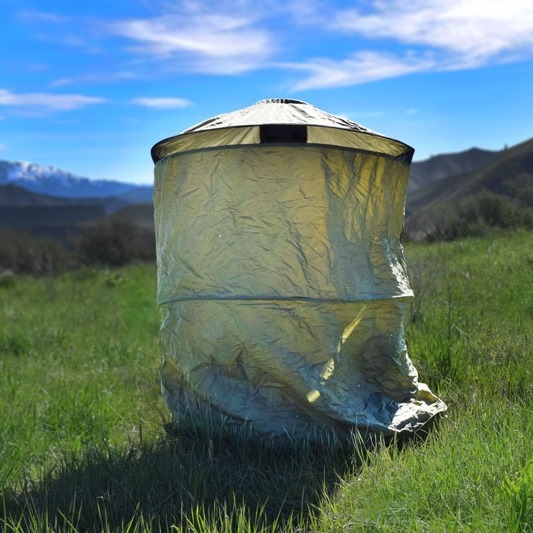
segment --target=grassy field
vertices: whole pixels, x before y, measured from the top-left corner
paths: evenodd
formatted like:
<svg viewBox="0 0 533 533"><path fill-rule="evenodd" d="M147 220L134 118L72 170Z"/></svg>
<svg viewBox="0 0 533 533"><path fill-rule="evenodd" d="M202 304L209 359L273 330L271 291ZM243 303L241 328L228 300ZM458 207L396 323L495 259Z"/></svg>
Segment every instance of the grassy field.
<svg viewBox="0 0 533 533"><path fill-rule="evenodd" d="M3 276L0 283L0 530L8 532L49 531L170 531L211 532L250 531L533 532L533 234L522 232L443 244L409 246L406 252L416 297L408 330L409 351L422 379L449 404L449 412L431 427L426 438L369 449L359 445L273 449L245 433L237 437L191 428L176 433L169 430L169 415L160 398L157 373L159 316L155 306L155 268L149 264L111 271L82 271L44 279Z"/></svg>

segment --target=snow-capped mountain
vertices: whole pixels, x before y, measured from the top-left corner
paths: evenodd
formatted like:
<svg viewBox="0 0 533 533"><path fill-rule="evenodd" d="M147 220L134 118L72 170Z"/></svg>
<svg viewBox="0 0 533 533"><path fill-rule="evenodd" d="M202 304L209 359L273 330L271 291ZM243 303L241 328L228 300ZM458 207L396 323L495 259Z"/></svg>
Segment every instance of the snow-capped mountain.
<svg viewBox="0 0 533 533"><path fill-rule="evenodd" d="M147 185L139 185L107 180L95 180L78 176L55 167L45 166L27 162L0 161L0 186L11 183L36 193L69 198L87 198L120 197L127 201L146 202L152 202L152 187Z"/></svg>

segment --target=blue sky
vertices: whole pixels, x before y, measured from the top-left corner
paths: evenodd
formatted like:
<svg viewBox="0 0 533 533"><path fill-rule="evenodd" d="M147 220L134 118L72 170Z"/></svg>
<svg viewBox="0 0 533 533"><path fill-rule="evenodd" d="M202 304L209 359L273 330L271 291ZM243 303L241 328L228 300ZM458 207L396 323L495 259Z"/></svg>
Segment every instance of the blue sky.
<svg viewBox="0 0 533 533"><path fill-rule="evenodd" d="M302 99L329 112L345 116L369 128L414 146L415 160L474 147L498 150L533 137L533 2L529 0L362 0L349 2L336 0L222 0L214 1L176 0L93 0L89 2L29 0L0 0L2 17L0 43L0 159L29 161L58 167L83 176L150 184L154 172L149 152L152 145L214 115L242 108L264 98L283 97Z"/></svg>

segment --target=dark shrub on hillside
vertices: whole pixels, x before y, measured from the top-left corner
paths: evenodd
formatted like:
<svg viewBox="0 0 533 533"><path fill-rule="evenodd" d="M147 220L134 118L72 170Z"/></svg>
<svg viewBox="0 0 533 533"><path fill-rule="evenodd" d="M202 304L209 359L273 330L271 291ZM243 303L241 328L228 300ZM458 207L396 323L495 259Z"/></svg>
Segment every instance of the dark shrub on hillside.
<svg viewBox="0 0 533 533"><path fill-rule="evenodd" d="M509 228L514 228L521 225L521 211L513 200L507 197L503 196L487 191L483 191L474 197L469 199L465 199L466 206L459 205L465 220L475 223L481 222L490 227Z"/></svg>
<svg viewBox="0 0 533 533"><path fill-rule="evenodd" d="M533 174L526 172L522 172L516 176L509 182L507 182L507 188L511 191L513 198L515 198L519 206L524 207L529 207L533 208Z"/></svg>
<svg viewBox="0 0 533 533"><path fill-rule="evenodd" d="M79 263L83 265L108 266L122 266L134 261L151 261L155 259L155 240L152 232L142 229L127 221L121 220L116 220L104 222L82 229L73 242L74 253Z"/></svg>
<svg viewBox="0 0 533 533"><path fill-rule="evenodd" d="M71 257L58 241L46 238L34 237L26 233L20 233L8 228L0 228L0 271L11 271L18 274L45 275L60 273L71 267Z"/></svg>
<svg viewBox="0 0 533 533"><path fill-rule="evenodd" d="M443 206L424 214L424 217L413 224L408 222L405 233L407 239L416 235L423 235L426 241L447 241L470 236L484 236L491 228L512 229L524 228L533 229L533 209L506 196L484 190L476 195L466 197L453 203L450 202Z"/></svg>

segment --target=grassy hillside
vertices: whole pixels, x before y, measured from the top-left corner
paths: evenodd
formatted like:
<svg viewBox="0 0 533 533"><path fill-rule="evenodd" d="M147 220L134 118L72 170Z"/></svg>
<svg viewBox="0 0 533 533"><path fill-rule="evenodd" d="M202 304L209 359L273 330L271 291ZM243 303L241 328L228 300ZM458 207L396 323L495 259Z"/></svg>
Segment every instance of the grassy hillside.
<svg viewBox="0 0 533 533"><path fill-rule="evenodd" d="M385 531L399 532L500 531L521 532L533 529L533 294L530 289L533 266L532 233L520 232L442 244L409 246L406 251L413 286L417 294L407 332L410 354L422 378L449 404L449 412L431 429L426 439L419 438L405 444L365 449L357 442L343 450L332 443L322 449L275 450L245 434L232 436L191 429L167 433L168 413L159 396L157 375L159 317L155 307L155 267L134 266L119 270L85 270L53 278L1 277L0 282L0 503L0 529L4 531L188 531L193 532L268 531Z"/></svg>
<svg viewBox="0 0 533 533"><path fill-rule="evenodd" d="M459 237L482 235L491 227L508 228L533 228L533 139L501 152L474 171L462 173L438 180L425 187L408 194L407 198L405 235L412 240L450 240Z"/></svg>
<svg viewBox="0 0 533 533"><path fill-rule="evenodd" d="M426 160L412 163L411 168L411 173L409 185L409 190L412 191L425 187L437 180L458 174L474 170L480 167L496 156L500 152L484 150L477 148L473 148L458 153L442 154L431 157Z"/></svg>
<svg viewBox="0 0 533 533"><path fill-rule="evenodd" d="M525 194L533 206L533 138L525 142L503 151L473 171L460 173L440 179L408 195L407 209L410 213L417 214L421 211L426 210L444 202L450 202L478 192L484 189L501 195L522 198Z"/></svg>

